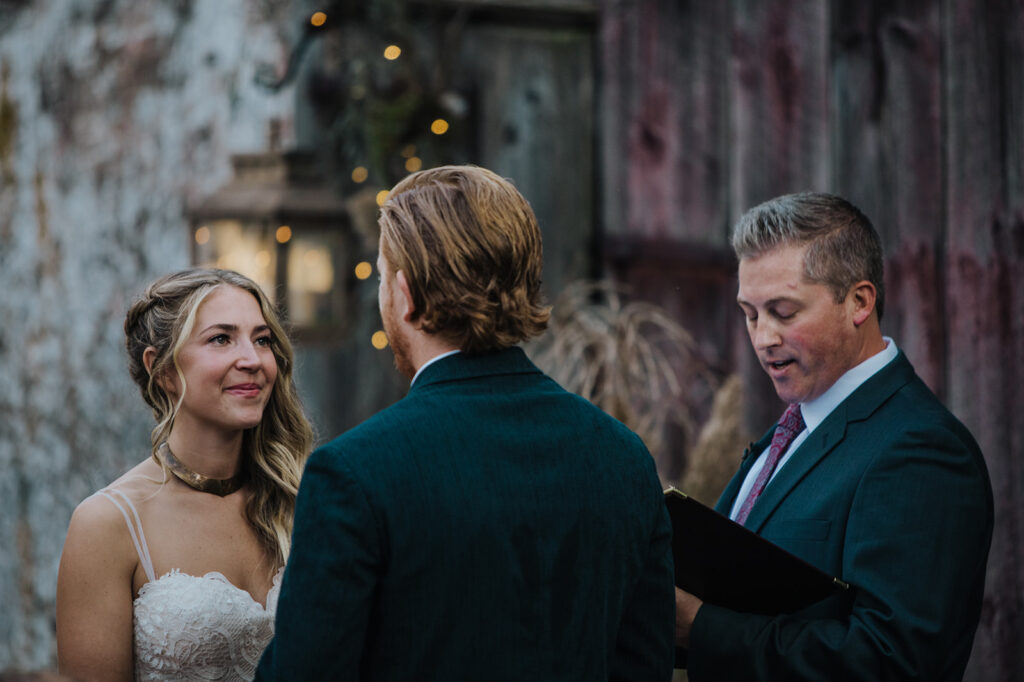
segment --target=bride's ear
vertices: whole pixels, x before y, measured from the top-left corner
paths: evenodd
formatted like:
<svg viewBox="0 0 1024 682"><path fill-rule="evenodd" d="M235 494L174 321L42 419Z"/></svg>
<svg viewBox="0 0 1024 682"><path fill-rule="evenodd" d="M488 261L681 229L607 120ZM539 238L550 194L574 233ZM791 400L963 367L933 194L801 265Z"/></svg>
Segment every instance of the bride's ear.
<svg viewBox="0 0 1024 682"><path fill-rule="evenodd" d="M153 346L149 346L143 351L142 362L147 372L152 378L153 372L153 366L156 360L157 354L157 349ZM173 392L166 379L165 375L154 377L158 386L168 393Z"/></svg>
<svg viewBox="0 0 1024 682"><path fill-rule="evenodd" d="M155 361L157 353L155 346L147 346L143 353L142 360L144 366L148 374L152 375L153 365Z"/></svg>

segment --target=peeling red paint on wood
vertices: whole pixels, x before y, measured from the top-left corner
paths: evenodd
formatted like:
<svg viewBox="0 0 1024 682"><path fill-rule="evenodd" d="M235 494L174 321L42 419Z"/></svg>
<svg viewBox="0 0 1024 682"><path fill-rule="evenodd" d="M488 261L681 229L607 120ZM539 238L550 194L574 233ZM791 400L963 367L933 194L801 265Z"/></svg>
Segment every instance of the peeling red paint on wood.
<svg viewBox="0 0 1024 682"><path fill-rule="evenodd" d="M946 357L945 302L944 279L935 244L926 242L909 240L898 245L895 253L888 254L886 269L886 310L882 322L883 332L892 336L911 361L919 375L940 398L944 398L946 393L945 361Z"/></svg>
<svg viewBox="0 0 1024 682"><path fill-rule="evenodd" d="M1024 637L1024 431L1018 415L1024 399L1024 259L1020 246L1024 238L1024 185L1024 59L1024 9L1019 2L987 3L970 0L947 0L943 3L945 80L948 88L944 111L946 119L946 299L949 309L947 370L949 407L966 423L980 443L989 466L995 494L996 522L988 569L983 617L966 680L975 681L1024 679L1024 661L1019 652Z"/></svg>
<svg viewBox="0 0 1024 682"><path fill-rule="evenodd" d="M728 155L727 64L730 10L723 2L704 5L674 2L650 2L633 5L607 3L602 15L601 47L604 124L605 223L609 234L627 233L653 238L676 238L714 246L724 245L728 222L727 183Z"/></svg>
<svg viewBox="0 0 1024 682"><path fill-rule="evenodd" d="M983 618L976 641L970 680L1023 679L1024 663L1019 654L1020 637L1024 629L1024 523L1021 517L1021 500L1024 493L1024 463L1019 456L1022 450L1019 410L1024 401L1021 379L1024 374L1024 296L1019 285L1024 274L1024 259L999 257L987 258L959 250L950 253L948 270L950 405L972 431L986 456L994 490L997 521L990 555Z"/></svg>

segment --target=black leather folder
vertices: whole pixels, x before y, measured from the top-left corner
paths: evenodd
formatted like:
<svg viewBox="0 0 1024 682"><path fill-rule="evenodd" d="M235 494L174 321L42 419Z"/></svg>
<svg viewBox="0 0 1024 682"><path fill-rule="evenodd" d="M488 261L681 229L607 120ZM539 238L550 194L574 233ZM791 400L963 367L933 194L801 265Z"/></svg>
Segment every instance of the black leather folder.
<svg viewBox="0 0 1024 682"><path fill-rule="evenodd" d="M673 529L673 552L676 585L708 603L742 612L772 615L795 612L834 594L849 591L850 585L824 572L674 488L670 486L664 494Z"/></svg>

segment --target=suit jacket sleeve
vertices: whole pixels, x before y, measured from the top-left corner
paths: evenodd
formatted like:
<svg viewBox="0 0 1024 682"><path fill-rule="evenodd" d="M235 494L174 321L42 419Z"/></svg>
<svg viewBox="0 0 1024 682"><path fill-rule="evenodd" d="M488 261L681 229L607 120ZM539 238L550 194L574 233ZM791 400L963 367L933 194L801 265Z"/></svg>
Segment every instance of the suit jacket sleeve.
<svg viewBox="0 0 1024 682"><path fill-rule="evenodd" d="M929 425L903 432L872 460L858 483L843 539L843 578L856 588L849 618L812 619L795 614L772 617L741 613L706 604L700 608L693 626L689 656L689 676L693 682L712 680L799 680L831 682L838 680L959 680L961 672L938 669L951 647L967 648L960 660L966 661L976 627L992 523L991 494L980 456L954 432Z"/></svg>
<svg viewBox="0 0 1024 682"><path fill-rule="evenodd" d="M648 513L652 521L652 531L640 575L627 601L620 626L610 676L610 680L667 680L671 678L674 656L674 571L671 547L672 528L651 458L650 476L653 495L649 496Z"/></svg>
<svg viewBox="0 0 1024 682"><path fill-rule="evenodd" d="M360 662L371 606L371 600L383 560L377 520L363 489L342 458L328 448L314 452L305 469L297 500L291 552L283 580L275 621L275 636L265 651L257 671L256 680L359 679Z"/></svg>

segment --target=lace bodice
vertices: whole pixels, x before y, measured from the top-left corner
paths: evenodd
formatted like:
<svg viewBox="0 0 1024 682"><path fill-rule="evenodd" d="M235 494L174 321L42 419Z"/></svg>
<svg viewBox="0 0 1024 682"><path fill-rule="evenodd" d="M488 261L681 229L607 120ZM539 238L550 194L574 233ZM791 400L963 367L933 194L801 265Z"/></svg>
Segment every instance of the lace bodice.
<svg viewBox="0 0 1024 682"><path fill-rule="evenodd" d="M267 595L265 607L253 599L248 592L232 584L220 573L212 572L202 576L194 576L173 570L157 579L154 574L138 513L128 498L118 491L108 489L99 493L113 502L123 515L149 581L143 585L133 605L135 679L146 681L169 680L212 680L247 681L252 679L263 650L273 636L274 617L283 569L279 570Z"/></svg>

